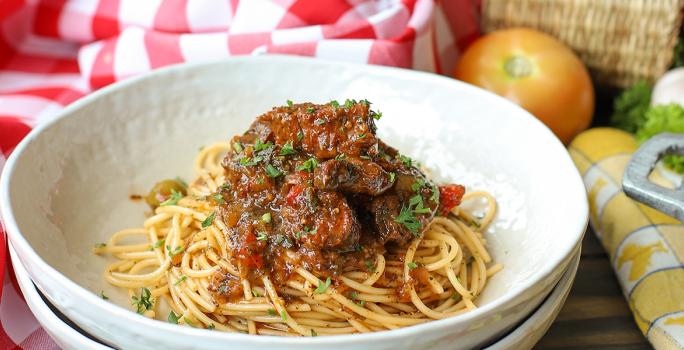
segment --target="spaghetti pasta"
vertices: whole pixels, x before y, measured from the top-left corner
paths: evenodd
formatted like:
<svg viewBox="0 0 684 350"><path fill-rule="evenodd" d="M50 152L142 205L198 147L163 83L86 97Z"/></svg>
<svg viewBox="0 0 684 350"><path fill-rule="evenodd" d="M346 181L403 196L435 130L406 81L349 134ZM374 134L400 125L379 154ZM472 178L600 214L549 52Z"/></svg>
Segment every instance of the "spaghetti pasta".
<svg viewBox="0 0 684 350"><path fill-rule="evenodd" d="M95 253L111 255L116 260L105 269L104 278L108 283L126 290L136 303L136 309L147 317L167 319L157 311L163 302L172 310L169 321L196 327L253 334L287 336L292 335L309 336L372 332L419 324L431 320L454 316L476 308L476 299L486 286L487 280L502 267L493 263L482 232L492 222L496 209L495 199L486 192L469 192L463 200L483 200L487 205L484 217L479 219L457 207L446 215L433 218L423 235L413 239L407 247L390 248L383 254L378 254L371 269L347 271L334 278L334 283L301 267L297 268L284 286L276 286L267 274L259 280L241 279L239 270L230 259L233 248L225 235L228 230L219 216L208 222L217 204L207 199L226 180L220 163L230 146L226 143L218 143L201 149L194 166L198 176L187 188L187 195L171 205L158 206L139 228L125 229L113 234L106 244L95 248ZM222 271L240 280L244 294L239 300L226 301L215 297L210 289L212 276Z"/></svg>

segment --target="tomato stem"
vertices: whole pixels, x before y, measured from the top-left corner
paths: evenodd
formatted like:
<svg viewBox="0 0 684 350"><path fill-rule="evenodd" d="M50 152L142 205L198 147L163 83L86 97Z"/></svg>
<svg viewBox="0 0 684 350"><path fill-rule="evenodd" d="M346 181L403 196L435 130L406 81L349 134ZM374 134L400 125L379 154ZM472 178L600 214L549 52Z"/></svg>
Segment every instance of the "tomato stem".
<svg viewBox="0 0 684 350"><path fill-rule="evenodd" d="M529 59L523 56L516 55L512 56L506 60L503 67L508 76L514 79L518 79L526 77L532 74L533 66Z"/></svg>

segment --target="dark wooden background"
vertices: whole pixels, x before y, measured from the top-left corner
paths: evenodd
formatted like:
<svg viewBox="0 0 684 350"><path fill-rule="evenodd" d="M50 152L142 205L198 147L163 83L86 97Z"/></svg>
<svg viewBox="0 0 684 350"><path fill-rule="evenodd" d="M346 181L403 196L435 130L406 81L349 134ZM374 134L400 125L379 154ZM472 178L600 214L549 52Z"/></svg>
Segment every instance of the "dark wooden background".
<svg viewBox="0 0 684 350"><path fill-rule="evenodd" d="M540 341L534 349L622 349L626 350L647 349L651 347L632 319L632 315L611 267L607 256L593 232L589 230L585 235L582 247L582 255L573 287L559 315L545 336Z"/></svg>

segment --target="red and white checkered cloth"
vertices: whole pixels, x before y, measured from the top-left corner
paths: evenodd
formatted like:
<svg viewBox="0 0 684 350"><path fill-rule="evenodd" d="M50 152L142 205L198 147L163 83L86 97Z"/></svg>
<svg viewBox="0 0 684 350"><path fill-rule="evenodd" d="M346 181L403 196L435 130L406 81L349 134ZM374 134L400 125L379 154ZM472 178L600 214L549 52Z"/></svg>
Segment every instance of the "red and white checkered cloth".
<svg viewBox="0 0 684 350"><path fill-rule="evenodd" d="M479 35L477 24L478 0L411 0L79 0L0 0L0 170L5 159L20 140L36 125L50 119L66 105L94 90L120 80L171 64L213 60L234 55L266 54L271 53L303 55L327 59L411 68L439 73L450 73L459 51ZM0 276L2 291L0 302L0 349L57 349L56 345L40 327L24 303L6 258L5 236L0 226Z"/></svg>

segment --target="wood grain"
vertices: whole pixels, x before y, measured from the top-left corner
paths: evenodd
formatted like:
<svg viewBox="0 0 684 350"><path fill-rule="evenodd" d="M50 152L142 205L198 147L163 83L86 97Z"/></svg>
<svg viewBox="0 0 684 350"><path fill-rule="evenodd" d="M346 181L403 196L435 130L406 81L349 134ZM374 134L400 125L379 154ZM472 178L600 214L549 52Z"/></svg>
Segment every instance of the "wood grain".
<svg viewBox="0 0 684 350"><path fill-rule="evenodd" d="M608 258L593 232L587 232L583 242L582 256L576 278L570 294L558 317L545 336L540 341L534 349L624 349L628 350L641 349L650 349L651 347L634 323L632 316L610 264Z"/></svg>

